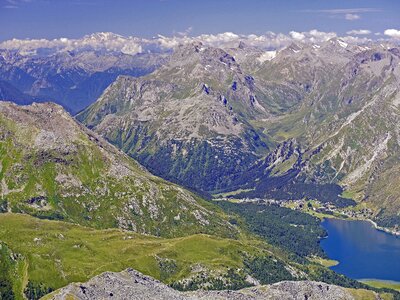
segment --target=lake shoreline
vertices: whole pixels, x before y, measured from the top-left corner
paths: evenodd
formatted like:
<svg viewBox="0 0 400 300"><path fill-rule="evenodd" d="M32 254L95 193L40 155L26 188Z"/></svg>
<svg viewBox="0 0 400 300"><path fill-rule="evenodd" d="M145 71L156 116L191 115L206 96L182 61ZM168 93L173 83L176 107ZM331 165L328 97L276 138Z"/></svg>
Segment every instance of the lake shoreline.
<svg viewBox="0 0 400 300"><path fill-rule="evenodd" d="M323 222L324 219L334 219L350 221L365 221L371 223L375 229L389 234L393 235L397 237L400 237L400 231L397 231L393 229L386 227L379 226L376 222L370 219L364 218L347 217L347 218L342 217L335 215L326 215L321 218Z"/></svg>
<svg viewBox="0 0 400 300"><path fill-rule="evenodd" d="M400 231L396 231L396 230L385 227L383 227L379 226L376 222L370 219L362 218L344 218L337 216L330 216L326 218L331 218L336 219L350 221L365 221L371 223L375 229L389 234L393 235L397 237L400 237ZM325 219L326 217L322 218Z"/></svg>
<svg viewBox="0 0 400 300"><path fill-rule="evenodd" d="M383 230L378 230L371 220L362 219L362 220L335 218L326 218L321 225L327 230L328 234L327 238L321 240L321 247L327 255L330 260L335 260L340 263L329 268L333 270L361 282L362 281L368 282L370 285L383 286L400 289L400 279L398 271L400 270L400 263L398 259L398 255L400 248L400 241L397 235L389 234Z"/></svg>
<svg viewBox="0 0 400 300"><path fill-rule="evenodd" d="M358 220L364 220L369 222L373 225L375 229L400 237L400 231L397 231L386 227L382 227L377 224L377 223L370 219L355 219Z"/></svg>

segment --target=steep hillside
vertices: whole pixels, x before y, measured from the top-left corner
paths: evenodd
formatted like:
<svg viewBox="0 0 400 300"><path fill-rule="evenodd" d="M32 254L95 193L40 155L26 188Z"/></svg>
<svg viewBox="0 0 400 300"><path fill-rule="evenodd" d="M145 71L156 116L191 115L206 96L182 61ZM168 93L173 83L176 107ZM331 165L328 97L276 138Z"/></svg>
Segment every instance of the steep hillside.
<svg viewBox="0 0 400 300"><path fill-rule="evenodd" d="M207 233L233 237L238 232L225 220L226 216L212 205L189 192L177 186L151 175L133 160L75 121L58 105L49 103L20 106L7 102L0 102L0 190L2 211L27 213L40 218L57 219L98 228L116 227L161 236L180 236L197 233Z"/></svg>
<svg viewBox="0 0 400 300"><path fill-rule="evenodd" d="M276 121L272 119L263 124L265 134L272 137L277 142L282 141L274 151L257 167L253 167L251 171L257 178L266 177L262 174L272 174L280 179L293 173L297 181L308 183L316 183L323 186L330 184L339 184L356 200L365 201L375 208L375 217L383 224L390 227L400 223L397 216L400 211L400 198L396 173L400 155L398 138L399 126L397 102L399 97L398 92L400 84L399 49L379 45L353 50L342 45L345 52L341 57L340 70L333 72L327 72L328 68L323 68L325 74L313 75L313 80L309 81L309 94L302 103ZM302 72L307 68L303 56L295 57L290 67L293 73L304 73L297 78L307 78L307 73ZM332 44L324 45L335 55L331 55L331 64L337 56L334 48L339 46ZM320 51L324 51L324 46L310 53L317 57ZM258 189L265 191L265 184L260 181ZM281 65L278 56L276 61L271 61L271 65ZM286 78L275 77L278 82L287 82ZM270 72L271 66L265 66L266 71ZM285 73L286 68L281 68L280 73ZM246 182L255 181L254 177Z"/></svg>
<svg viewBox="0 0 400 300"><path fill-rule="evenodd" d="M15 87L11 84L5 81L0 81L0 100L14 99L12 101L18 104L28 104L34 102L34 101L39 102L41 99L33 97L29 95L22 92Z"/></svg>
<svg viewBox="0 0 400 300"><path fill-rule="evenodd" d="M237 47L226 51L197 44L181 47L171 56L169 62L153 74L139 79L121 77L105 91L98 101L79 114L77 118L145 165L157 174L194 188L212 192L225 189L236 184L238 177L260 159L273 151L276 146L291 136L282 135L282 131L287 131L287 127L295 129L298 138L303 139L304 147L308 146L309 140L305 133L302 121L312 97L318 97L333 75L341 70L361 48L341 52L337 48L344 49L334 40L318 48L300 44L294 44L278 53L267 52L241 44ZM332 50L336 55L332 64Z"/></svg>
<svg viewBox="0 0 400 300"><path fill-rule="evenodd" d="M268 146L264 138L247 122L249 118L269 116L269 112L258 102L253 78L244 74L233 57L221 49L204 47L200 43L179 48L172 56L167 64L151 75L137 79L130 77L119 77L104 93L99 100L77 116L84 124L106 137L110 141L138 160L156 174L179 182L191 187L207 191L212 191L226 185L225 179L227 175L242 171L264 153L268 152Z"/></svg>

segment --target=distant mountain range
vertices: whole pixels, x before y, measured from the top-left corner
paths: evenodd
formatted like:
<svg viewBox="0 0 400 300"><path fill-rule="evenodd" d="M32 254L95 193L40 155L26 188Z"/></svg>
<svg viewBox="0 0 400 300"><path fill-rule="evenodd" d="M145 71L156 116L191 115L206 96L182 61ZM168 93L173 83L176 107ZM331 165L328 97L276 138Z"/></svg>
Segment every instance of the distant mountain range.
<svg viewBox="0 0 400 300"><path fill-rule="evenodd" d="M10 83L6 81L0 81L0 99L12 99L15 103L20 104L29 104L35 102L40 102L41 100L40 98L36 98L30 95L26 94L22 92Z"/></svg>
<svg viewBox="0 0 400 300"><path fill-rule="evenodd" d="M79 120L137 159L154 173L189 187L212 193L240 190L239 197L261 197L285 199L315 198L336 203L339 207L355 203L340 196L343 190L355 200L368 202L375 212L375 217L382 225L393 226L400 223L397 216L400 206L397 181L396 173L399 157L397 102L398 102L400 49L393 45L385 44L353 45L338 39L332 39L320 44L292 44L275 54L242 44L235 48L223 49L194 44L179 47L165 64L155 72L140 78L122 76L106 89L100 99L76 116Z"/></svg>
<svg viewBox="0 0 400 300"><path fill-rule="evenodd" d="M96 45L101 45L107 41L111 42L119 36L98 34L83 38L81 47L77 46L66 49L48 48L44 45L23 51L18 48L8 48L0 46L0 81L13 85L13 90L2 90L2 99L14 100L18 102L26 102L27 97L34 99L41 99L58 103L62 105L71 113L76 113L97 99L106 87L110 84L120 75L140 76L152 72L164 62L166 54L158 53L133 53L131 48L116 49L112 48L96 47Z"/></svg>
<svg viewBox="0 0 400 300"><path fill-rule="evenodd" d="M355 202L341 196L344 190L346 196L358 201L366 201L374 210L376 219L381 225L392 226L399 224L400 194L395 177L399 156L397 139L398 131L397 121L399 74L399 46L387 42L359 41L347 38L318 39L310 37L305 43L274 44L275 48L255 43L254 37L247 36L233 48L232 43L239 40L240 36L228 33L212 38L206 35L196 38L183 37L174 39L159 37L153 40L124 37L110 33L97 33L80 39L34 40L13 40L0 43L0 97L22 104L50 100L59 103L72 113L79 112L78 119L135 158L157 175L199 191L213 194L235 191L239 197L262 197L283 199L316 198L345 206ZM221 44L223 48L211 47L212 43Z"/></svg>

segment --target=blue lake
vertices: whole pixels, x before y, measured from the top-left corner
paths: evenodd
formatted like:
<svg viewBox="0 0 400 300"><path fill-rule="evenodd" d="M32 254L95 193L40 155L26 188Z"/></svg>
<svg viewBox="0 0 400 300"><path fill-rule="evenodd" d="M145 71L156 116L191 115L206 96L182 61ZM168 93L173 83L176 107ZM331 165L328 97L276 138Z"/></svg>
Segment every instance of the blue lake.
<svg viewBox="0 0 400 300"><path fill-rule="evenodd" d="M322 222L322 226L328 231L328 238L321 240L321 246L330 258L339 261L339 264L330 269L354 279L374 279L400 281L400 238L390 234L375 229L372 224L366 221L350 221L334 219L326 219Z"/></svg>

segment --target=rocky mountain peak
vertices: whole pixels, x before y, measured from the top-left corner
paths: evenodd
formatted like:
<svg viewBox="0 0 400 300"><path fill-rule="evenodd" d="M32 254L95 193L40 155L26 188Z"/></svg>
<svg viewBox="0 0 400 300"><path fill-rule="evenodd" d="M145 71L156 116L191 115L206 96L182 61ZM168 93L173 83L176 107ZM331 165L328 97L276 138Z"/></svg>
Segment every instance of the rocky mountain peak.
<svg viewBox="0 0 400 300"><path fill-rule="evenodd" d="M327 41L323 42L317 50L319 53L337 57L342 57L349 58L357 51L355 47L346 42L342 39L338 38L332 38Z"/></svg>
<svg viewBox="0 0 400 300"><path fill-rule="evenodd" d="M120 35L110 32L96 32L98 33L93 33L89 35L85 35L82 39L95 41L102 42L115 39L126 39L121 35Z"/></svg>
<svg viewBox="0 0 400 300"><path fill-rule="evenodd" d="M275 299L296 300L312 299L315 300L338 299L347 300L355 300L350 290L345 289L337 286L320 282L306 281L284 281L269 285L253 287L235 291L230 290L222 291L207 291L179 292L156 280L132 269L128 269L119 273L107 272L93 278L86 283L77 284L71 284L45 297L46 300L87 299L114 299L118 300L123 299L128 299L139 300L146 299L169 300L213 300L211 299L226 300L230 299L237 300L271 300ZM374 297L376 293L365 291L366 295Z"/></svg>
<svg viewBox="0 0 400 300"><path fill-rule="evenodd" d="M28 138L32 138L32 143L27 143L28 147L34 147L40 150L46 150L53 149L65 153L75 148L71 145L78 140L80 136L81 126L77 124L61 106L51 102L43 103L34 103L30 105L20 106L10 102L0 101L0 112L3 116L16 122L18 127L26 127L37 132Z"/></svg>
<svg viewBox="0 0 400 300"><path fill-rule="evenodd" d="M234 57L222 49L218 48L205 46L199 42L198 42L180 46L171 56L169 61L169 65L179 65L183 67L185 65L191 65L195 63L198 63L204 66L210 65L209 66L214 68L221 67L220 63L224 64L233 69L238 70L240 69L239 65L235 61ZM167 69L171 66L166 66Z"/></svg>
<svg viewBox="0 0 400 300"><path fill-rule="evenodd" d="M283 51L287 52L296 53L300 52L302 50L307 47L307 45L300 42L292 42L291 44L282 50Z"/></svg>
<svg viewBox="0 0 400 300"><path fill-rule="evenodd" d="M248 47L248 46L244 41L240 41L238 45L239 50L240 49L244 49Z"/></svg>
<svg viewBox="0 0 400 300"><path fill-rule="evenodd" d="M199 42L190 42L192 43L184 44L180 44L174 51L172 55L172 61L176 56L176 59L189 56L194 54L199 53L205 49L207 47L204 47L203 43Z"/></svg>

